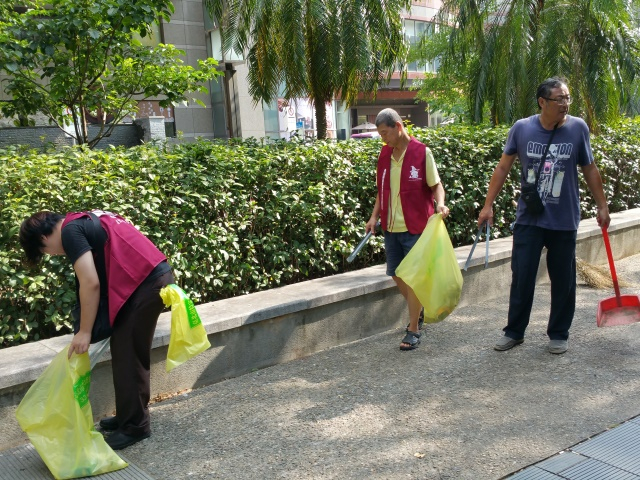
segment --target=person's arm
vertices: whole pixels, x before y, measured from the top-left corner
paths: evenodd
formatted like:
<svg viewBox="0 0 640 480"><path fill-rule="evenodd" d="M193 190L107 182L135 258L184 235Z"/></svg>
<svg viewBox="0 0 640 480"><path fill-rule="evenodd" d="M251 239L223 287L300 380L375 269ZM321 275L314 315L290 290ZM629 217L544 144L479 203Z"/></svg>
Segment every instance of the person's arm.
<svg viewBox="0 0 640 480"><path fill-rule="evenodd" d="M69 358L74 353L81 354L87 352L89 348L92 330L98 310L100 298L100 282L91 251L87 251L79 257L73 265L79 284L79 297L81 313L80 326L78 333L74 335L69 350Z"/></svg>
<svg viewBox="0 0 640 480"><path fill-rule="evenodd" d="M436 212L442 214L443 219L447 217L450 212L448 208L445 204L445 192L441 182L439 182L435 185L430 187L433 193L436 204Z"/></svg>
<svg viewBox="0 0 640 480"><path fill-rule="evenodd" d="M487 220L491 226L493 224L493 212L492 205L500 192L508 176L517 155L515 154L510 155L503 153L499 162L491 177L486 197L484 206L479 215L477 224L481 227Z"/></svg>
<svg viewBox="0 0 640 480"><path fill-rule="evenodd" d="M581 167L587 185L595 200L597 208L597 222L600 227L607 229L610 223L610 217L607 203L603 188L602 179L598 169L594 163L592 163Z"/></svg>
<svg viewBox="0 0 640 480"><path fill-rule="evenodd" d="M378 220L380 213L380 203L379 192L376 196L376 200L372 214L369 220L366 224L365 229L365 233L368 233L370 230L375 236L375 230Z"/></svg>

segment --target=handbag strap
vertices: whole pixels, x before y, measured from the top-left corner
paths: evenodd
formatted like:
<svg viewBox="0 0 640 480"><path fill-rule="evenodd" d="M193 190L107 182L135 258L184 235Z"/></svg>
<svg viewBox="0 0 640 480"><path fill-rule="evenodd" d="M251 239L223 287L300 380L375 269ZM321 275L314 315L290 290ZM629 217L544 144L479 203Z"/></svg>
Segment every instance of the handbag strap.
<svg viewBox="0 0 640 480"><path fill-rule="evenodd" d="M549 149L559 123L556 123L550 135L549 140L543 153L538 169L535 179L535 185L537 190L539 179L546 159L546 157ZM525 182L524 173L523 171L522 179L523 185Z"/></svg>

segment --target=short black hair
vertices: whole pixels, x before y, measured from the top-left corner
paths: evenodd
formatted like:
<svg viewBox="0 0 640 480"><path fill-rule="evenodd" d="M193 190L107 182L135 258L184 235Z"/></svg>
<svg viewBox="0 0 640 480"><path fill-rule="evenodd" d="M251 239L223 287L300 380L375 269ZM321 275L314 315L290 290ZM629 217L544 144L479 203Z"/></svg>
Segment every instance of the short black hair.
<svg viewBox="0 0 640 480"><path fill-rule="evenodd" d="M558 76L554 76L545 80L538 86L536 94L536 99L543 98L547 99L551 94L551 90L555 88L560 88L563 86L567 86L567 82L566 78ZM539 102L538 103L538 108L541 108Z"/></svg>
<svg viewBox="0 0 640 480"><path fill-rule="evenodd" d="M43 254L41 250L44 246L40 237L50 235L57 224L64 216L60 214L46 211L41 211L24 220L21 225L19 233L19 240L27 258L28 263L32 265L36 265L41 261Z"/></svg>

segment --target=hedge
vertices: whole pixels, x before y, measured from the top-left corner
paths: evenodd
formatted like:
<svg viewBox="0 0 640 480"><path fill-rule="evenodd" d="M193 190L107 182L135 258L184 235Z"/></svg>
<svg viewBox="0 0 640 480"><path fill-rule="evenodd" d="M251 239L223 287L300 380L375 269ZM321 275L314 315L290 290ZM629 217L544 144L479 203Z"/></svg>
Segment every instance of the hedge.
<svg viewBox="0 0 640 480"><path fill-rule="evenodd" d="M16 233L22 220L39 209L63 212L97 208L116 212L133 221L169 258L179 283L198 302L207 302L383 263L384 255L381 238L375 238L351 265L345 259L359 241L375 200L375 164L381 144L376 140L337 142L278 142L270 145L254 140L224 142L199 142L170 147L147 145L130 149L86 150L79 147L40 151L17 147L0 151L3 174L0 180L0 347L5 347L70 332L68 312L75 301L73 270L66 259L59 257L46 258L40 270L25 268ZM435 129L411 129L414 135L433 149L451 212L446 224L455 246L470 243L477 229L475 221L483 202L490 176L500 156L508 129L458 126ZM629 121L604 129L603 135L591 139L595 157L606 181L606 190L613 212L640 206L638 149L640 144L640 122ZM492 237L508 235L515 211L513 204L519 192L518 175L515 167L494 207L496 223ZM583 218L594 215L592 198L583 194L582 205Z"/></svg>

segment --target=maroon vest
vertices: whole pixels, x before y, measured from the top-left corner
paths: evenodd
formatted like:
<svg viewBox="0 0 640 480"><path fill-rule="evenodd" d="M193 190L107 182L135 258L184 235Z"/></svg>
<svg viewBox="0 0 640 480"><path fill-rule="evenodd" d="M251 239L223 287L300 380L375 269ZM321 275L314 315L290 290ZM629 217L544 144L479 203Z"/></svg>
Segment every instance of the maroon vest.
<svg viewBox="0 0 640 480"><path fill-rule="evenodd" d="M403 214L408 231L413 234L422 234L429 218L434 212L434 198L431 189L426 183L426 162L425 145L412 137L407 147L402 166L400 181L400 198ZM382 230L387 230L388 210L390 206L390 171L393 148L385 144L380 153L377 168L377 185L380 198L380 218Z"/></svg>
<svg viewBox="0 0 640 480"><path fill-rule="evenodd" d="M96 210L91 212L99 217L101 225L107 233L107 239L104 246L104 254L106 274L108 285L109 320L112 326L120 309L137 288L149 275L156 266L166 259L165 255L161 253L149 239L142 234L130 223L123 218L113 213ZM67 213L62 228L71 221L85 217L90 217L88 212Z"/></svg>

